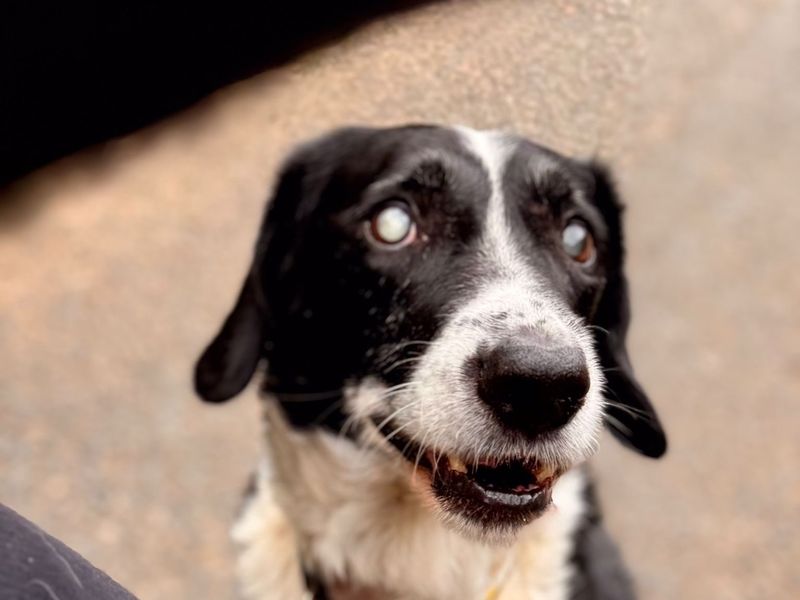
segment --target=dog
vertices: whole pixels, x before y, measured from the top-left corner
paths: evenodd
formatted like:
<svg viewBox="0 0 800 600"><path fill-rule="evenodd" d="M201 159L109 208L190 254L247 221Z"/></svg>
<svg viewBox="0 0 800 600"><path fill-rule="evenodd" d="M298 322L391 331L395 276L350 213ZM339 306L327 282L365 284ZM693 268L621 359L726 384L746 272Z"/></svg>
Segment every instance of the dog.
<svg viewBox="0 0 800 600"><path fill-rule="evenodd" d="M617 549L604 529L585 461L595 451L603 424L626 445L645 456L658 457L666 451L666 437L655 411L633 373L625 345L630 309L623 265L622 209L607 169L598 163L574 160L510 133L431 125L411 125L393 128L344 127L301 146L286 161L262 223L251 266L232 311L196 365L195 388L204 401L220 403L239 394L261 366L267 449L232 535L242 548L237 567L243 596L256 600L306 598L353 599L629 599L635 595Z"/></svg>

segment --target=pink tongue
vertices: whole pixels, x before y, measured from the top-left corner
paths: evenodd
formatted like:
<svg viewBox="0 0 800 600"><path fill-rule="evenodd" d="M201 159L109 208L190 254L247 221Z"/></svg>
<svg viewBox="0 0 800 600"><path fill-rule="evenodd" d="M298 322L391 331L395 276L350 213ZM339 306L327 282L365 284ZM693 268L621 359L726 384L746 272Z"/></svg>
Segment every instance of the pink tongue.
<svg viewBox="0 0 800 600"><path fill-rule="evenodd" d="M533 491L537 488L536 484L530 483L532 484L520 485L513 488L513 492L518 493L525 493Z"/></svg>

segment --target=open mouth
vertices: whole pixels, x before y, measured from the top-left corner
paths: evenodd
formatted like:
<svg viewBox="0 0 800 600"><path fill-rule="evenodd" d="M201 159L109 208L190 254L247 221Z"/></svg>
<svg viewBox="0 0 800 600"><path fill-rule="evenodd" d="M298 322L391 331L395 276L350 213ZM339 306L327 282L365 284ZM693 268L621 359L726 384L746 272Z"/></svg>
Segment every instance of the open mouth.
<svg viewBox="0 0 800 600"><path fill-rule="evenodd" d="M459 458L449 455L435 458L429 450L420 464L430 472L433 492L445 509L458 513L485 526L520 526L541 515L551 505L551 491L558 474L555 470L533 461L521 460L511 460L499 461L490 459L482 460L476 465L465 465Z"/></svg>
<svg viewBox="0 0 800 600"><path fill-rule="evenodd" d="M409 440L396 435L386 438L402 455L430 478L431 490L445 511L457 514L487 529L515 529L540 516L551 505L552 487L564 470L529 459L497 459L490 457L468 462L452 454L440 454L432 450L419 447Z"/></svg>

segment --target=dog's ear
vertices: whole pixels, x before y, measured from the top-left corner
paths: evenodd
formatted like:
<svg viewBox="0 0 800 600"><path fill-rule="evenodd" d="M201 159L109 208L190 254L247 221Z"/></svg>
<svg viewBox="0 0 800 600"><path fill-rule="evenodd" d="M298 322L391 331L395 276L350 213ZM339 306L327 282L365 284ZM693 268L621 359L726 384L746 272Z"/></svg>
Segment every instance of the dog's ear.
<svg viewBox="0 0 800 600"><path fill-rule="evenodd" d="M653 406L635 377L628 355L625 343L630 317L630 309L627 280L624 274L624 247L622 229L622 207L606 168L596 163L591 166L595 179L594 202L601 212L608 227L609 237L608 250L607 281L593 318L595 326L594 334L600 360L607 380L606 393L608 403L605 410L607 424L611 431L623 444L648 457L657 458L665 453L667 446L666 435Z"/></svg>
<svg viewBox="0 0 800 600"><path fill-rule="evenodd" d="M264 354L271 328L269 321L269 302L286 283L283 277L295 253L291 248L297 241L296 230L288 225L297 219L297 213L304 210L310 213L314 208L308 206L315 201L318 191L305 183L307 168L320 144L310 143L289 157L282 168L274 194L263 217L252 264L237 300L219 332L202 354L195 367L194 381L196 393L207 402L219 403L231 399L243 390L249 382Z"/></svg>
<svg viewBox="0 0 800 600"><path fill-rule="evenodd" d="M252 280L252 276L248 276L233 309L227 317L220 331L205 350L196 364L194 381L196 392L206 402L221 403L233 397L243 390L253 376L260 358L264 339L264 316L257 297L257 291Z"/></svg>
<svg viewBox="0 0 800 600"><path fill-rule="evenodd" d="M292 159L287 162L279 177L276 191L265 212L262 222L252 264L237 300L219 332L202 354L195 367L195 390L202 399L208 402L220 403L230 399L242 391L250 381L262 357L267 335L268 322L267 300L265 294L265 281L270 280L267 285L270 289L277 286L275 271L281 269L289 254L284 247L275 252L271 249L291 238L291 227L276 227L276 223L289 223L294 207L302 196L302 160Z"/></svg>
<svg viewBox="0 0 800 600"><path fill-rule="evenodd" d="M267 336L267 302L261 278L269 277L262 267L270 248L274 246L276 237L280 239L280 231L273 223L280 222L288 223L286 215L280 213L287 210L301 194L300 188L302 177L299 161L288 161L278 180L278 186L263 218L252 264L236 302L219 332L202 354L196 365L194 381L197 394L205 401L216 403L227 401L242 391L250 381L262 356Z"/></svg>

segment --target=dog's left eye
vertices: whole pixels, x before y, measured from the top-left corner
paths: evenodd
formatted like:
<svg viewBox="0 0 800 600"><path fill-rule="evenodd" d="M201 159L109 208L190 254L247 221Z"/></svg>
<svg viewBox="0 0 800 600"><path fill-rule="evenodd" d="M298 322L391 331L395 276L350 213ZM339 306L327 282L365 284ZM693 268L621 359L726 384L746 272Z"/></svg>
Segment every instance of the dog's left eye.
<svg viewBox="0 0 800 600"><path fill-rule="evenodd" d="M571 258L577 262L584 264L589 264L593 262L596 255L596 250L593 236L586 225L580 221L570 221L562 231L562 244L565 251Z"/></svg>
<svg viewBox="0 0 800 600"><path fill-rule="evenodd" d="M399 204L390 204L377 212L370 220L368 230L371 238L376 242L385 246L399 247L413 242L416 236L416 225L407 206Z"/></svg>

